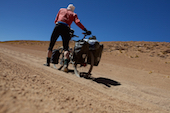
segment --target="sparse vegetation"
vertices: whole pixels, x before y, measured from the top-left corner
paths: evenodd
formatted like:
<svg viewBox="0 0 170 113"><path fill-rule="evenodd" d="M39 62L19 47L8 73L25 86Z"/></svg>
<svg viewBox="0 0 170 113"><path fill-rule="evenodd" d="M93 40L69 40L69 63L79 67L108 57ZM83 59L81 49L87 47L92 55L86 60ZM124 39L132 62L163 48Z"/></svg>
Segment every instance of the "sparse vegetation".
<svg viewBox="0 0 170 113"><path fill-rule="evenodd" d="M170 64L170 62L165 62L165 64Z"/></svg>
<svg viewBox="0 0 170 113"><path fill-rule="evenodd" d="M170 53L170 50L166 50L161 52L164 54L166 54Z"/></svg>
<svg viewBox="0 0 170 113"><path fill-rule="evenodd" d="M122 50L119 50L120 53L123 53Z"/></svg>
<svg viewBox="0 0 170 113"><path fill-rule="evenodd" d="M149 74L152 74L154 72L150 71Z"/></svg>
<svg viewBox="0 0 170 113"><path fill-rule="evenodd" d="M138 54L137 56L136 54L135 58L139 58Z"/></svg>
<svg viewBox="0 0 170 113"><path fill-rule="evenodd" d="M133 56L130 56L130 58L133 58Z"/></svg>
<svg viewBox="0 0 170 113"><path fill-rule="evenodd" d="M142 53L144 52L144 51L140 49L137 50Z"/></svg>

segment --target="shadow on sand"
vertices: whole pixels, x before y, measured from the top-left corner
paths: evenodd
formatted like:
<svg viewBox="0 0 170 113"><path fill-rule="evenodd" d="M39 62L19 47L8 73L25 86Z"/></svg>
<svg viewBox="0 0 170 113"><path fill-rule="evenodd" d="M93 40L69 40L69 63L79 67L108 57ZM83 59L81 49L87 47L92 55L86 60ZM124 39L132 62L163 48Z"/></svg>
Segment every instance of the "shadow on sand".
<svg viewBox="0 0 170 113"><path fill-rule="evenodd" d="M120 82L118 82L114 80L109 79L109 78L100 77L96 78L92 77L85 78L87 77L81 77L89 80L91 80L97 83L102 84L108 87L114 86L118 86L121 85ZM69 70L70 73L74 74L74 70Z"/></svg>
<svg viewBox="0 0 170 113"><path fill-rule="evenodd" d="M115 86L117 86L122 85L118 82L107 78L100 77L96 78L90 77L92 78L87 78L90 79L95 82L101 84L102 84L108 87Z"/></svg>

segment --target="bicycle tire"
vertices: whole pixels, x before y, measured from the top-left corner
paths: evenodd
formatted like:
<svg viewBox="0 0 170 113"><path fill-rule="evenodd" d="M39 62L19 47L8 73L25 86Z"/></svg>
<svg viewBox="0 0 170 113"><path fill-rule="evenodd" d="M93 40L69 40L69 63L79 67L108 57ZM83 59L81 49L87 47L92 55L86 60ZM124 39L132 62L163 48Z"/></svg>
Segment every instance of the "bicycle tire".
<svg viewBox="0 0 170 113"><path fill-rule="evenodd" d="M81 69L80 68L78 68L78 65L80 65L80 64L78 64L75 62L75 64L74 65L75 67L74 67L75 69L74 69L74 72L76 74L76 76L78 76L78 77L85 77L85 78L89 78L91 76L91 73L94 65L94 56L93 54L92 51L89 51L89 53L88 56L87 55L85 60L86 60L86 64L89 64L89 67L81 67ZM91 60L90 60L90 63L87 63L87 59L90 58ZM83 70L84 68L87 68L86 72ZM82 70L81 70L82 69Z"/></svg>

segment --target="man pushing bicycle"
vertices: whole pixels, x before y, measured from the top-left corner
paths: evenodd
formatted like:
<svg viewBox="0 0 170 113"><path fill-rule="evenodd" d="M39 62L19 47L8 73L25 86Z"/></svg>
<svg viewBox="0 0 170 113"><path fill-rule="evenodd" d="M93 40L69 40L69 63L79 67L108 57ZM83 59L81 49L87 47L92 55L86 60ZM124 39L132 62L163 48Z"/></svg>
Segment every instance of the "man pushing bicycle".
<svg viewBox="0 0 170 113"><path fill-rule="evenodd" d="M61 8L58 13L55 19L55 24L56 24L51 36L49 47L47 53L47 63L43 65L48 66L50 66L51 57L52 55L52 51L56 41L60 35L62 37L63 47L65 52L64 53L64 72L68 72L69 53L68 51L70 38L71 38L70 35L70 27L73 21L75 22L75 24L89 35L92 33L89 31L83 26L78 18L77 14L75 13L74 12L75 6L74 8L73 4L69 4L67 8Z"/></svg>

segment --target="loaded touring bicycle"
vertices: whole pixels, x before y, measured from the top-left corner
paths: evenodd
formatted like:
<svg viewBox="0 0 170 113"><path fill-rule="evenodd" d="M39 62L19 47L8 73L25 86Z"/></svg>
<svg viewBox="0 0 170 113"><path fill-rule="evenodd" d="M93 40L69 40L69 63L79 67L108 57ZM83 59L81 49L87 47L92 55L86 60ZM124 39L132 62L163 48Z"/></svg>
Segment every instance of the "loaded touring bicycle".
<svg viewBox="0 0 170 113"><path fill-rule="evenodd" d="M83 77L88 78L91 76L91 71L92 73L93 66L98 66L98 65L100 61L103 49L103 45L101 44L97 41L95 36L89 37L88 39L84 38L88 35L85 33L83 33L84 35L83 39L76 41L75 42L74 50L71 48L69 48L69 54L70 52L69 59L69 64L72 64L74 71L75 75L79 77ZM51 63L53 63L54 68L59 70L63 70L62 69L64 65L64 52L63 47L59 47L61 48L55 49L53 50L52 54ZM79 37L75 35L74 36L74 31L73 31L71 32L70 33L71 37Z"/></svg>

